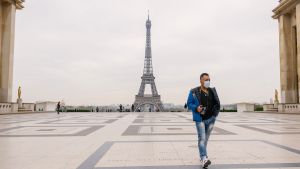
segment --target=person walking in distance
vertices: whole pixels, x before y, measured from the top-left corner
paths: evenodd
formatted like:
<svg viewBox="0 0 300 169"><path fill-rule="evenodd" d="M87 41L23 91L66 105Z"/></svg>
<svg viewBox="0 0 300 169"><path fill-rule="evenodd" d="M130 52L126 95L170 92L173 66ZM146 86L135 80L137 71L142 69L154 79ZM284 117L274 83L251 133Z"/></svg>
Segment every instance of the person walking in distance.
<svg viewBox="0 0 300 169"><path fill-rule="evenodd" d="M119 112L122 112L123 108L122 104L120 104L119 107Z"/></svg>
<svg viewBox="0 0 300 169"><path fill-rule="evenodd" d="M57 104L56 108L57 112L57 114L61 114L60 113L59 110L60 112L60 108L61 104L60 106L60 100Z"/></svg>
<svg viewBox="0 0 300 169"><path fill-rule="evenodd" d="M186 111L187 107L187 103L184 104L184 108Z"/></svg>

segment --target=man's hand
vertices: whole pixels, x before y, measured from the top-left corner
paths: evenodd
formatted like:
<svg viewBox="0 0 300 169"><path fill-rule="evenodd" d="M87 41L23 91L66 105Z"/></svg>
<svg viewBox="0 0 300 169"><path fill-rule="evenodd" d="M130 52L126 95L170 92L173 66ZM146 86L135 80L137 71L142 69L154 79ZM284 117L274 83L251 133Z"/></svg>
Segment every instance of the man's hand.
<svg viewBox="0 0 300 169"><path fill-rule="evenodd" d="M201 105L197 107L197 112L200 112L198 113L202 112L203 108L202 109L202 105Z"/></svg>

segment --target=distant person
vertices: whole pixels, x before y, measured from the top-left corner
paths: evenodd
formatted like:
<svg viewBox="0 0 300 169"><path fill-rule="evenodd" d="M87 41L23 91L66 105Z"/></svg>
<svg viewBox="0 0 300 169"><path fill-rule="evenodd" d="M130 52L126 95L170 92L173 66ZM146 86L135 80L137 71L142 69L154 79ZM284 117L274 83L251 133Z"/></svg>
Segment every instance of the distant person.
<svg viewBox="0 0 300 169"><path fill-rule="evenodd" d="M119 106L119 111L122 112L123 107L121 103Z"/></svg>
<svg viewBox="0 0 300 169"><path fill-rule="evenodd" d="M134 104L132 104L131 108L131 112L134 112Z"/></svg>
<svg viewBox="0 0 300 169"><path fill-rule="evenodd" d="M99 112L99 107L96 107L96 112Z"/></svg>
<svg viewBox="0 0 300 169"><path fill-rule="evenodd" d="M149 109L149 112L151 112L151 106Z"/></svg>
<svg viewBox="0 0 300 169"><path fill-rule="evenodd" d="M187 109L187 103L184 104L184 109Z"/></svg>
<svg viewBox="0 0 300 169"><path fill-rule="evenodd" d="M195 122L196 127L198 136L198 145L201 163L203 168L207 168L212 162L208 159L207 150L207 144L212 130L215 122L220 110L220 102L215 88L210 88L210 79L209 74L203 72L200 76L200 82L201 86L199 86L190 90L188 98L187 103L188 108L192 111L193 119Z"/></svg>
<svg viewBox="0 0 300 169"><path fill-rule="evenodd" d="M60 108L61 104L60 106L60 100L57 104L56 109L57 110L57 114L60 114Z"/></svg>

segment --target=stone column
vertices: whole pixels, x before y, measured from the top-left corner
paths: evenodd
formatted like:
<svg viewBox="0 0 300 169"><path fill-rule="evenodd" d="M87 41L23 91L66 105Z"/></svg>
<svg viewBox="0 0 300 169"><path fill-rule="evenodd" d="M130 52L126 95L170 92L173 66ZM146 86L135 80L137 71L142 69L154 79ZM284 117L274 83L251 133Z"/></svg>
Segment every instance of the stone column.
<svg viewBox="0 0 300 169"><path fill-rule="evenodd" d="M298 102L299 104L300 92L300 4L299 2L296 6L296 19L297 35L297 68L298 84Z"/></svg>
<svg viewBox="0 0 300 169"><path fill-rule="evenodd" d="M293 51L293 42L292 33L291 18L289 14L284 14L286 15L281 15L279 18L279 27L280 33L279 37L280 41L280 70L281 92L281 99L282 103L296 103L298 99L297 86L297 72L296 65L295 63L297 58L296 57Z"/></svg>
<svg viewBox="0 0 300 169"><path fill-rule="evenodd" d="M0 29L0 102L11 102L12 100L12 91L13 69L13 64L14 46L14 42L15 20L15 16L16 8L15 3L12 2L14 1L4 1L0 0L0 22L2 26Z"/></svg>

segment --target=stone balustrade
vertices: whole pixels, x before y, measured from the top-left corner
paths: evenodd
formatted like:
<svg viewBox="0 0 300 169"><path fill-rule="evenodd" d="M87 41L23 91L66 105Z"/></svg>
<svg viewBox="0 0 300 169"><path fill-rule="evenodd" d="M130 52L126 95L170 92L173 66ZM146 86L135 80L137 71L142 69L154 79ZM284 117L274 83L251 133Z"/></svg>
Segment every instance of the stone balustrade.
<svg viewBox="0 0 300 169"><path fill-rule="evenodd" d="M286 103L284 104L279 104L278 106L278 110L279 112L288 113L299 113L300 111L300 104L298 103L299 104L295 103L296 104L289 103L291 104Z"/></svg>

